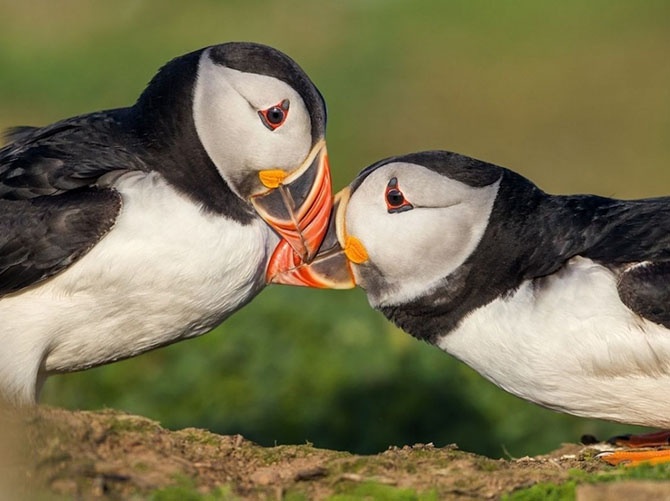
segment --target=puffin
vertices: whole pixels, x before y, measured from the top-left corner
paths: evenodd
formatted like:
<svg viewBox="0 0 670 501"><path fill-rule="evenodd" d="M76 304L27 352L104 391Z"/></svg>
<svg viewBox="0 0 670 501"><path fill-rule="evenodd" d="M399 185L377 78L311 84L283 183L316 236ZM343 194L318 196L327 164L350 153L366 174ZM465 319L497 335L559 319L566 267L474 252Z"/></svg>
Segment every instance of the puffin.
<svg viewBox="0 0 670 501"><path fill-rule="evenodd" d="M406 332L458 358L493 383L516 396L554 410L579 416L670 429L670 404L661 397L664 388L670 387L670 196L627 201L592 195L549 195L523 176L503 167L448 151L425 151L384 159L364 169L347 188L336 194L332 220L316 260L303 264L287 245L282 245L281 260L287 265L269 270L271 282L329 288L348 288L357 285L365 289L370 305ZM612 465L622 461L670 461L670 451L646 450L641 457L629 450L604 456ZM669 445L670 432L618 437L617 443L632 446Z"/></svg>
<svg viewBox="0 0 670 501"><path fill-rule="evenodd" d="M289 245L297 259L312 260L327 229L332 205L331 181L325 140L326 108L322 95L298 64L277 49L256 43L234 42L206 47L171 60L159 70L132 106L76 116L42 127L18 127L8 131L6 144L0 151L0 344L0 397L11 405L22 406L36 402L46 376L82 370L131 357L162 346L206 333L248 302L266 286L266 269L277 245Z"/></svg>

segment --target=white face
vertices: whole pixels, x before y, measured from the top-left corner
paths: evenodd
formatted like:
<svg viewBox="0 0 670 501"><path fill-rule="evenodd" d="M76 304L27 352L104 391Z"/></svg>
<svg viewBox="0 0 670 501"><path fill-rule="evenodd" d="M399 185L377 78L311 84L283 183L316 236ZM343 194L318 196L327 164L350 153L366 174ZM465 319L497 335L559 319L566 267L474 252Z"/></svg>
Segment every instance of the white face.
<svg viewBox="0 0 670 501"><path fill-rule="evenodd" d="M239 197L246 199L253 195L267 191L255 174L262 170L280 169L289 173L295 170L306 158L312 145L310 116L302 98L292 87L280 80L267 76L239 71L214 63L206 50L201 57L194 93L194 120L197 133L207 153L224 179ZM278 125L263 120L259 113L282 104L288 103L285 119Z"/></svg>
<svg viewBox="0 0 670 501"><path fill-rule="evenodd" d="M367 176L353 193L346 207L345 228L346 235L358 238L366 249L369 260L359 265L351 264L357 284L367 290L372 306L388 306L405 302L428 292L441 280L461 265L475 249L485 231L498 189L499 180L488 186L476 188L452 179L419 165L399 162L394 162L380 167ZM397 179L397 187L413 209L390 213L386 195L390 180Z"/></svg>

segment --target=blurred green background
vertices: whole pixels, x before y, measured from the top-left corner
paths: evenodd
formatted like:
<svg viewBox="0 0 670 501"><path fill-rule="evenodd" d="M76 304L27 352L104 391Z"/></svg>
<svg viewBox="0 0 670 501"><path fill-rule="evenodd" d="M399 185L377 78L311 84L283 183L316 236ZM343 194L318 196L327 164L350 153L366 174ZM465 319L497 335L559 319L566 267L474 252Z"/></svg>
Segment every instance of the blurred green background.
<svg viewBox="0 0 670 501"><path fill-rule="evenodd" d="M273 45L295 58L318 85L329 105L328 142L336 189L346 185L361 168L384 156L431 148L450 149L515 169L552 193L585 192L627 198L668 194L670 190L670 7L669 1L530 1L348 0L216 1L164 2L155 0L0 2L0 127L23 124L44 124L75 114L132 104L158 67L171 58L206 45L233 40L251 40ZM264 445L311 442L320 447L368 453L417 442L451 443L495 457L542 453L590 432L602 438L634 428L559 415L511 397L447 355L400 332L369 308L362 291L313 291L274 286L210 334L119 363L81 373L50 378L43 393L43 402L66 407L88 409L111 407L149 416L172 428L200 425L220 433L240 433Z"/></svg>

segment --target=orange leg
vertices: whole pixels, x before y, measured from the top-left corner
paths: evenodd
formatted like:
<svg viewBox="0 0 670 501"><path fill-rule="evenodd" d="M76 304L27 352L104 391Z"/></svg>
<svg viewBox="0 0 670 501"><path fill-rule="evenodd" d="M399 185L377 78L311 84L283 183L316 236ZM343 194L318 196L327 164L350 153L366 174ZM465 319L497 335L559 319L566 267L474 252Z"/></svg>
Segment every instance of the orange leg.
<svg viewBox="0 0 670 501"><path fill-rule="evenodd" d="M603 453L599 455L602 460L612 465L625 464L628 466L634 466L642 464L652 464L652 465L670 462L670 431L665 431L655 432L644 434L619 436L611 438L608 442L617 446L630 448L634 448L637 450L619 450L621 451Z"/></svg>
<svg viewBox="0 0 670 501"><path fill-rule="evenodd" d="M670 462L670 449L652 449L648 450L622 450L610 453L608 452L599 454L598 457L609 464L615 466L621 464L628 466L637 466L643 464L649 464L653 465Z"/></svg>

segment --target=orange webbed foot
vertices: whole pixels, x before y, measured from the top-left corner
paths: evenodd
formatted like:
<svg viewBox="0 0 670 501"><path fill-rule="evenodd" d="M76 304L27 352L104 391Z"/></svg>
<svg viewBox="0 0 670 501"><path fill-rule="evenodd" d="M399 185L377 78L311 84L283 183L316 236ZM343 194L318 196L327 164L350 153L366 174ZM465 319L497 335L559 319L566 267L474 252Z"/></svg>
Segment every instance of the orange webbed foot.
<svg viewBox="0 0 670 501"><path fill-rule="evenodd" d="M611 452L605 452L598 455L600 459L614 466L621 464L628 466L637 466L643 464L655 465L670 462L670 448L663 449L635 450L622 450Z"/></svg>
<svg viewBox="0 0 670 501"><path fill-rule="evenodd" d="M636 466L642 464L649 464L653 465L670 462L670 430L634 435L624 435L611 438L607 442L612 445L629 449L610 452L604 452L598 455L598 457L609 464L614 465L624 464L627 466Z"/></svg>

